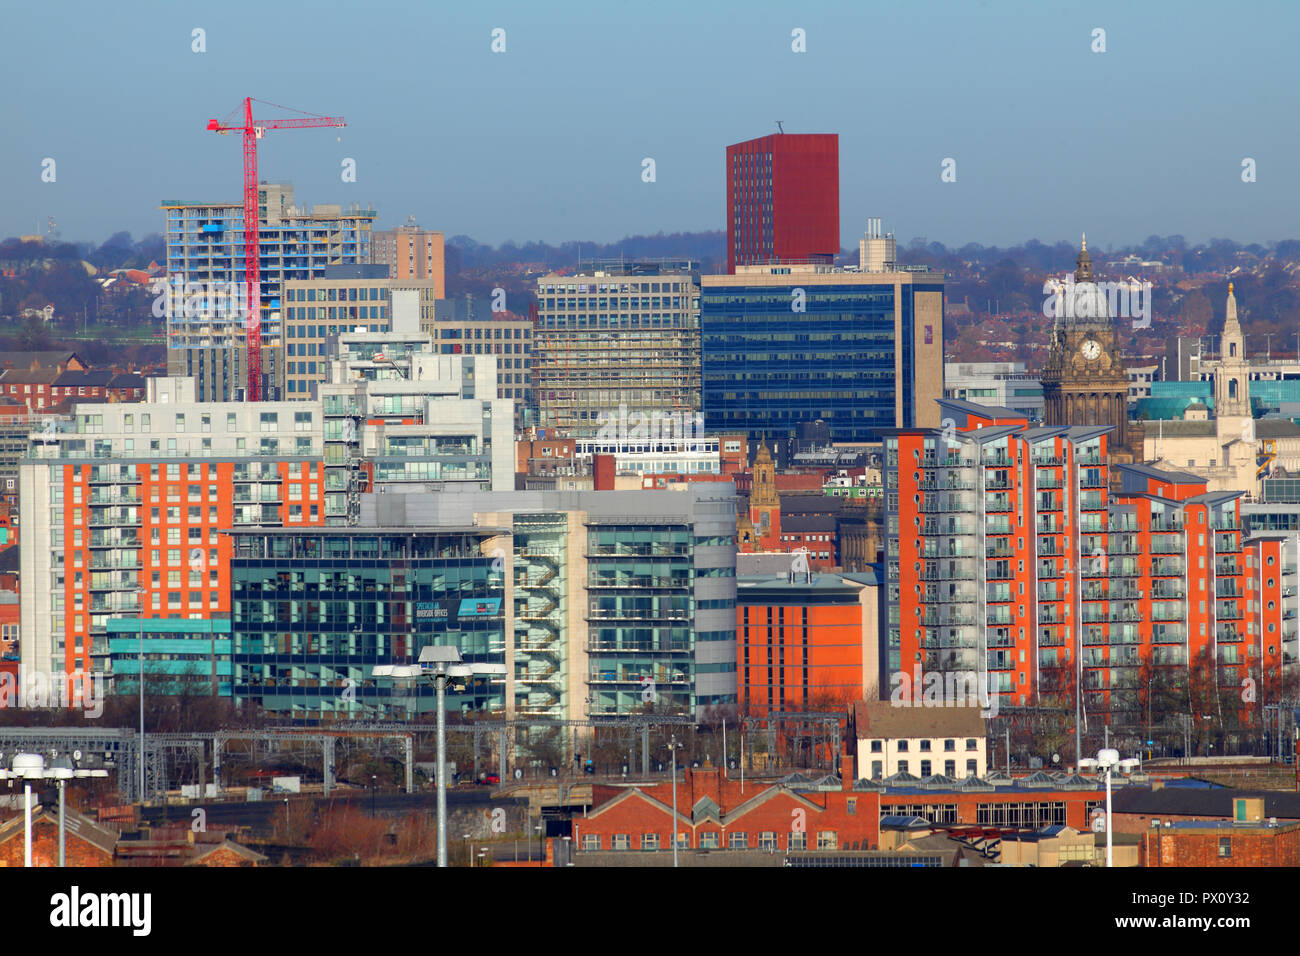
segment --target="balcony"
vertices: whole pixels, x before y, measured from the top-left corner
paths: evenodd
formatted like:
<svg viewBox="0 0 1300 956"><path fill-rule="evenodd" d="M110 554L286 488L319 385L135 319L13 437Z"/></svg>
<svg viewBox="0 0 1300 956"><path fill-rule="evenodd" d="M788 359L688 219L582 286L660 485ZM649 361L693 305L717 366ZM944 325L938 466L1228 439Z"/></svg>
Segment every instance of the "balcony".
<svg viewBox="0 0 1300 956"><path fill-rule="evenodd" d="M971 626L977 624L977 617L972 613L959 614L955 613L947 614L927 614L919 621L924 627L948 627Z"/></svg>
<svg viewBox="0 0 1300 956"><path fill-rule="evenodd" d="M120 508L92 508L89 517L89 527L94 528L117 527L134 527L139 525L140 518L138 509L126 507Z"/></svg>
<svg viewBox="0 0 1300 956"><path fill-rule="evenodd" d="M1240 553L1242 549L1239 535L1222 535L1216 534L1214 540L1215 551L1218 553Z"/></svg>
<svg viewBox="0 0 1300 956"><path fill-rule="evenodd" d="M587 587L591 589L685 589L690 587L690 579L686 577L651 577L629 576L620 578L591 576L588 580Z"/></svg>
<svg viewBox="0 0 1300 956"><path fill-rule="evenodd" d="M692 653L692 648L685 642L674 642L667 644L659 644L655 643L626 645L613 642L589 642L586 647L588 653L602 653L669 654Z"/></svg>
<svg viewBox="0 0 1300 956"><path fill-rule="evenodd" d="M925 581L957 581L974 580L976 576L974 571L965 571L963 570L953 571L923 570L920 574L920 580Z"/></svg>
<svg viewBox="0 0 1300 956"><path fill-rule="evenodd" d="M138 553L113 556L92 552L89 568L93 571L108 570L137 570L142 566Z"/></svg>
<svg viewBox="0 0 1300 956"><path fill-rule="evenodd" d="M678 609L636 608L602 608L592 605L585 618L590 621L688 621L690 616L688 611Z"/></svg>
<svg viewBox="0 0 1300 956"><path fill-rule="evenodd" d="M142 499L138 491L131 491L114 488L90 488L89 504L133 505L137 506L142 503Z"/></svg>
<svg viewBox="0 0 1300 956"><path fill-rule="evenodd" d="M690 677L685 672L679 671L670 672L665 670L641 671L626 669L592 671L588 682L594 684L630 684L639 686L646 680L653 681L658 687L673 685L689 686L691 682Z"/></svg>

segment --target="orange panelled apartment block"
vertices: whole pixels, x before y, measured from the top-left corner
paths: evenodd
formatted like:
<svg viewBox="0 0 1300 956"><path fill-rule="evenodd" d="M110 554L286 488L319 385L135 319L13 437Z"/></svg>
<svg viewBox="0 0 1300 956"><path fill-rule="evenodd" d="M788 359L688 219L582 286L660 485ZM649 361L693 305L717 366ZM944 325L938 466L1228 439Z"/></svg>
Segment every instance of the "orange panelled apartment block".
<svg viewBox="0 0 1300 956"><path fill-rule="evenodd" d="M323 525L324 481L322 461L262 461L255 477L249 462L192 461L184 463L131 463L112 477L93 464L62 465L63 606L68 609L64 661L66 671L90 670L94 620L98 613L134 613L139 603L134 588L143 587L143 616L197 619L229 615L231 540L218 531L257 519L280 527Z"/></svg>
<svg viewBox="0 0 1300 956"><path fill-rule="evenodd" d="M1141 723L1150 682L1165 676L1176 683L1207 684L1248 702L1274 698L1281 662L1281 535L1258 535L1243 541L1239 492L1207 492L1205 481L1192 475L1141 465L1118 464L1120 493L1112 495L1107 426L1034 427L1012 410L941 399L945 430L912 429L890 432L886 438L886 573L889 605L885 655L890 674L973 673L1002 695L1003 706L1034 705L1041 695L1072 694L1080 676L1087 713L1127 714L1133 724ZM1241 694L1253 682L1255 697Z"/></svg>
<svg viewBox="0 0 1300 956"><path fill-rule="evenodd" d="M879 688L879 652L880 588L874 572L856 574L829 573L743 576L737 580L737 650L738 700L745 713L760 714L776 711L837 711Z"/></svg>
<svg viewBox="0 0 1300 956"><path fill-rule="evenodd" d="M133 617L201 620L229 616L231 543L222 530L260 524L289 528L325 524L325 483L320 409L303 403L196 403L191 379L149 379L149 402L137 405L79 405L73 426L37 434L19 469L25 536L21 555L22 591L23 663L28 672L77 674L104 670L108 655L107 622L112 617Z"/></svg>

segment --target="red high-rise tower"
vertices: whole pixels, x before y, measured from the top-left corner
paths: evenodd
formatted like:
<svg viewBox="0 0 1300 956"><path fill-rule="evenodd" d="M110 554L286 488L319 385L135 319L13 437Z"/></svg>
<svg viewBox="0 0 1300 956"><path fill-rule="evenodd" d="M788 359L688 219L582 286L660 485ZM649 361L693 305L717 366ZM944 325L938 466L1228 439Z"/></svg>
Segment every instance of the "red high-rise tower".
<svg viewBox="0 0 1300 956"><path fill-rule="evenodd" d="M779 133L726 147L728 273L735 273L736 266L780 262L831 262L840 249L839 218L838 134L785 134Z"/></svg>

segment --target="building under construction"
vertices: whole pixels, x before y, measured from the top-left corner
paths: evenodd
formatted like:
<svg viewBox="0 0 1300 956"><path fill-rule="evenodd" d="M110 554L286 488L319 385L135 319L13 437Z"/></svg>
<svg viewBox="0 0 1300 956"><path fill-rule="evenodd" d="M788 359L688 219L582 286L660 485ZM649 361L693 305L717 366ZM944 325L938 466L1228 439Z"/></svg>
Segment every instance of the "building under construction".
<svg viewBox="0 0 1300 956"><path fill-rule="evenodd" d="M548 275L538 279L538 318L534 348L534 368L540 425L577 437L594 437L604 425L622 421L691 421L700 407L699 264L687 260L623 261L585 263L576 275Z"/></svg>

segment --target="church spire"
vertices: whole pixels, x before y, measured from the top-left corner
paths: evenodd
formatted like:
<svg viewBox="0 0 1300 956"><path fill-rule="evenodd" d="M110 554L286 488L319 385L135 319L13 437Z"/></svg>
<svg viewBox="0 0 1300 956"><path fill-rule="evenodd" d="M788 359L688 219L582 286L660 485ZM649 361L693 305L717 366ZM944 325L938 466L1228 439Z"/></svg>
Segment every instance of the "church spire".
<svg viewBox="0 0 1300 956"><path fill-rule="evenodd" d="M1230 282L1228 286L1228 290L1224 331L1225 335L1235 334L1239 337L1241 333L1237 312L1237 306L1234 291L1234 285Z"/></svg>
<svg viewBox="0 0 1300 956"><path fill-rule="evenodd" d="M1081 249L1076 261L1076 269L1075 278L1076 282L1092 282L1091 258L1086 245L1086 232L1082 236Z"/></svg>

